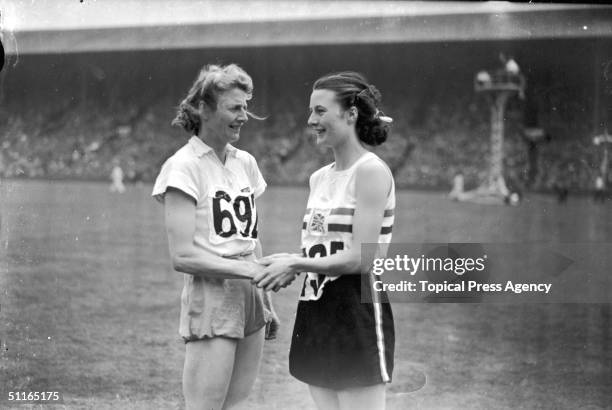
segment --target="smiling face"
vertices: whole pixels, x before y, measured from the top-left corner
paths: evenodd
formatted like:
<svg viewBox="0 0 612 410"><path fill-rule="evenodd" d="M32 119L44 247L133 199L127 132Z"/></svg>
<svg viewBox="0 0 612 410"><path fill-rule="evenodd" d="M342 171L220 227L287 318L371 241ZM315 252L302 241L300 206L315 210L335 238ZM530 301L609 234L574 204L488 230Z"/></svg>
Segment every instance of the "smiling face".
<svg viewBox="0 0 612 410"><path fill-rule="evenodd" d="M248 94L237 87L230 90L222 92L217 95L217 109L213 111L205 105L201 105L201 111L202 125L206 132L207 139L211 142L220 144L236 142L240 137L240 129L248 119L247 114L247 108Z"/></svg>
<svg viewBox="0 0 612 410"><path fill-rule="evenodd" d="M317 89L312 92L310 99L310 115L308 121L309 127L314 131L316 138L316 143L331 146L335 146L344 141L350 134L352 128L354 131L354 123L351 119L349 110L344 110L337 100L335 91L323 89Z"/></svg>

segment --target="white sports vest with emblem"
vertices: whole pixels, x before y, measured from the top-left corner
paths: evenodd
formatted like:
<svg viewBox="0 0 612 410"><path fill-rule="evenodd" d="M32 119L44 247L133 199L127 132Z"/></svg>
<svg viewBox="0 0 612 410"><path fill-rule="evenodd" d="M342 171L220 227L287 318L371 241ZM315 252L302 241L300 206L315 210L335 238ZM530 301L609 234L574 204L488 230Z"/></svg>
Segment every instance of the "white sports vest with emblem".
<svg viewBox="0 0 612 410"><path fill-rule="evenodd" d="M302 227L302 251L306 257L323 257L350 249L353 244L353 218L356 206L355 187L355 177L358 166L366 161L380 161L388 168L380 158L369 151L358 159L350 168L340 171L336 171L333 163L322 168L313 173L310 179L310 193ZM308 272L305 279L304 286L300 295L300 300L318 300L322 295L325 284L339 277ZM387 243L391 241L394 219L395 197L395 187L392 177L392 186L387 198L378 243Z"/></svg>

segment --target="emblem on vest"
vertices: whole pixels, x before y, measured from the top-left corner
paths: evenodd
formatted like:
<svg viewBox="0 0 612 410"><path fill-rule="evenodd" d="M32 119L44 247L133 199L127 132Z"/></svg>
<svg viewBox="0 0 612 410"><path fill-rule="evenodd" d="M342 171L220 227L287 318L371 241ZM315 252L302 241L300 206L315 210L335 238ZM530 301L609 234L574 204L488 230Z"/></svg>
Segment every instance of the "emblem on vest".
<svg viewBox="0 0 612 410"><path fill-rule="evenodd" d="M329 214L329 210L313 209L311 217L308 226L309 233L323 235L327 234L327 225L326 220Z"/></svg>

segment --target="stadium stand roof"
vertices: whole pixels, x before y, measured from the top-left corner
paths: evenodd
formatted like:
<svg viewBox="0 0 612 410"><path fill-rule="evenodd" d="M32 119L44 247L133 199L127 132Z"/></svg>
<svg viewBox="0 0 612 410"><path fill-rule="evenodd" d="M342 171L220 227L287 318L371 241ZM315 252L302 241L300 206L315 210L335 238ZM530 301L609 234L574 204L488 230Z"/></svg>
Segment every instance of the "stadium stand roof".
<svg viewBox="0 0 612 410"><path fill-rule="evenodd" d="M412 2L390 1L257 1L117 0L21 0L7 2L0 0L0 28L8 54L38 54L102 51L300 45L363 43L391 43L572 38L612 38L612 5L510 3L506 2Z"/></svg>

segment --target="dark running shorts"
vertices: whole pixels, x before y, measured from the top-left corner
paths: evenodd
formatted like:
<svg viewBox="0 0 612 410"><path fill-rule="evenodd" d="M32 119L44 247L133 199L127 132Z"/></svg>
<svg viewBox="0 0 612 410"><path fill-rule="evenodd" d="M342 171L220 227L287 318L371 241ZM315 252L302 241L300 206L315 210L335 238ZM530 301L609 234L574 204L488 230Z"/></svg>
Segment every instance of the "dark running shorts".
<svg viewBox="0 0 612 410"><path fill-rule="evenodd" d="M394 344L394 326L390 303L361 303L361 275L343 275L334 281L326 283L321 298L315 301L299 301L289 356L290 372L296 378L311 385L337 390L355 387L363 387L390 382L393 368ZM371 287L364 286L364 291L368 291Z"/></svg>

